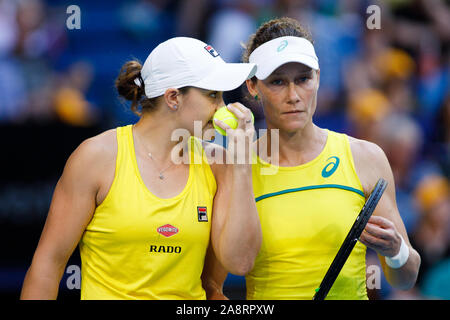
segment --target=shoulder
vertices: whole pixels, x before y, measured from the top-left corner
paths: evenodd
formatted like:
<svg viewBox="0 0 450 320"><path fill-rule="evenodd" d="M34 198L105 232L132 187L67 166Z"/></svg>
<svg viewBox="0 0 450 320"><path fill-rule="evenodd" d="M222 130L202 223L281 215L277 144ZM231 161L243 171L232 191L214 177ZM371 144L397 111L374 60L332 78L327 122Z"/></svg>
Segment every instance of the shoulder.
<svg viewBox="0 0 450 320"><path fill-rule="evenodd" d="M72 155L82 160L93 161L95 160L100 161L104 161L116 156L117 152L117 148L116 129L111 129L93 137L87 139L82 142L77 148Z"/></svg>
<svg viewBox="0 0 450 320"><path fill-rule="evenodd" d="M372 161L383 160L387 158L382 148L375 143L365 140L358 139L350 136L348 136L349 142L350 147L355 160L359 159L368 161Z"/></svg>
<svg viewBox="0 0 450 320"><path fill-rule="evenodd" d="M82 177L94 177L106 170L111 164L115 164L115 160L117 155L117 148L116 129L112 129L85 140L76 148L67 161L64 171L64 173L68 172L75 174L83 173Z"/></svg>
<svg viewBox="0 0 450 320"><path fill-rule="evenodd" d="M390 165L385 153L380 146L375 143L348 136L350 148L352 153L356 172L360 180L366 194L371 191L380 177L388 178L392 176Z"/></svg>

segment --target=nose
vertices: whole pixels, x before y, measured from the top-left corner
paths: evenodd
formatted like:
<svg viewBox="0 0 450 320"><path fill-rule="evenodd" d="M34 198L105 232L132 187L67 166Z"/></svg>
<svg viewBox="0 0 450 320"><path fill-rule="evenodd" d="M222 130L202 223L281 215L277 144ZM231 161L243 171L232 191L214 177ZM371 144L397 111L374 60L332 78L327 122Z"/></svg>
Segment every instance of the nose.
<svg viewBox="0 0 450 320"><path fill-rule="evenodd" d="M215 112L220 108L224 106L225 106L225 101L224 103L223 98L219 100L215 106L214 110Z"/></svg>
<svg viewBox="0 0 450 320"><path fill-rule="evenodd" d="M295 83L291 82L289 84L288 90L288 94L289 102L293 104L295 104L300 101L300 98L296 89L296 87Z"/></svg>

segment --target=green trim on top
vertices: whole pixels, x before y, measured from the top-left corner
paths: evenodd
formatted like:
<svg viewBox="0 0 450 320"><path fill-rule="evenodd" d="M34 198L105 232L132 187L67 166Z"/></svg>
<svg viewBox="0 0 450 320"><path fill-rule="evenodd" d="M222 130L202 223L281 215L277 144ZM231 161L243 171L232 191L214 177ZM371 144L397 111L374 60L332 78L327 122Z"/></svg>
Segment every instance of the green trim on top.
<svg viewBox="0 0 450 320"><path fill-rule="evenodd" d="M280 195L288 193L301 191L312 190L316 189L333 188L340 189L349 191L354 192L365 198L365 197L364 193L360 190L350 187L342 185L332 184L324 184L322 185L316 185L297 188L283 190L276 192L263 195L259 196L260 197L255 198L255 202L271 197Z"/></svg>

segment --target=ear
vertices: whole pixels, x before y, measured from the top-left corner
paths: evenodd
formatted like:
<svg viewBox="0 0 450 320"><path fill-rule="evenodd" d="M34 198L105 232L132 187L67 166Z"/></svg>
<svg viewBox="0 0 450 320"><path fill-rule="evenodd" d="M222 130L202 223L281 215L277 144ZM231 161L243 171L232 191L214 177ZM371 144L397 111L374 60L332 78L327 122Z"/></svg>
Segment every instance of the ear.
<svg viewBox="0 0 450 320"><path fill-rule="evenodd" d="M179 90L174 88L170 88L166 90L164 94L164 98L165 102L170 109L174 111L178 109L177 108L179 103L178 95L179 97Z"/></svg>
<svg viewBox="0 0 450 320"><path fill-rule="evenodd" d="M319 89L320 83L320 70L319 68L316 72L317 80L317 90Z"/></svg>
<svg viewBox="0 0 450 320"><path fill-rule="evenodd" d="M255 82L250 79L249 79L247 80L246 81L246 85L249 92L252 96L254 96L258 94L257 88L256 87L256 83L258 82Z"/></svg>

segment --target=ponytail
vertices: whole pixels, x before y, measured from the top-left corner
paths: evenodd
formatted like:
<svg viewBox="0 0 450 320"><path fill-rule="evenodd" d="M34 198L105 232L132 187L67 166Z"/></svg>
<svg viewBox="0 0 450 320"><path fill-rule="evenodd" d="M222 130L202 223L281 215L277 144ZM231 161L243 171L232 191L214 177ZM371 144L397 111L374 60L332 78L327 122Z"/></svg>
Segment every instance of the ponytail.
<svg viewBox="0 0 450 320"><path fill-rule="evenodd" d="M136 60L132 60L127 62L123 65L115 82L116 88L120 96L129 101L131 101L131 110L136 114L140 116L144 111L149 111L155 108L156 104L156 98L148 99L145 95L145 85L141 75L142 66L140 62ZM142 108L142 113L139 109L140 104Z"/></svg>

